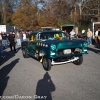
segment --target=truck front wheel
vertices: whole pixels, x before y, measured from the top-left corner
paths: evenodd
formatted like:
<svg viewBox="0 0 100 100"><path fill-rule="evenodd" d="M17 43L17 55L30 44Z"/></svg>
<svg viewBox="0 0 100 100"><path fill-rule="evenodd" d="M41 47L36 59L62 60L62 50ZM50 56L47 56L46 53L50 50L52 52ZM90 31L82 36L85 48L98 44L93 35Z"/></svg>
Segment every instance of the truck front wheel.
<svg viewBox="0 0 100 100"><path fill-rule="evenodd" d="M23 50L22 48L22 53L24 58L29 58L28 52L27 54L25 47Z"/></svg>
<svg viewBox="0 0 100 100"><path fill-rule="evenodd" d="M72 63L76 64L74 65L81 65L83 61L83 56L82 55L78 57L80 58Z"/></svg>
<svg viewBox="0 0 100 100"><path fill-rule="evenodd" d="M42 63L43 67L46 71L49 71L51 68L51 60L49 59L45 56L44 55Z"/></svg>

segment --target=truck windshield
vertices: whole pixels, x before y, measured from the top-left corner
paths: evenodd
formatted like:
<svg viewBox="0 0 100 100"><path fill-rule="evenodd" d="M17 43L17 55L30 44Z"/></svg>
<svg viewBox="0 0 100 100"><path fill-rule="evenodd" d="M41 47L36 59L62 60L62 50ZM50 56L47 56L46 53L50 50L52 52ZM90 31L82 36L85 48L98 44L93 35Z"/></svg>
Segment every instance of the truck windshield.
<svg viewBox="0 0 100 100"><path fill-rule="evenodd" d="M59 38L64 38L65 36L66 35L62 32L45 32L40 34L40 39L43 40L53 40Z"/></svg>

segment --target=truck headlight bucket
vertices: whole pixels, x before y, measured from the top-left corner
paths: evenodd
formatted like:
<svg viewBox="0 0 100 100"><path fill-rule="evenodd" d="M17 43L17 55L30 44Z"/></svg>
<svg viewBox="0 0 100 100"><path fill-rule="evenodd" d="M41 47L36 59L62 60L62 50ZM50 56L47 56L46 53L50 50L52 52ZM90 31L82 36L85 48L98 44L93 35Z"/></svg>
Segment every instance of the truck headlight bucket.
<svg viewBox="0 0 100 100"><path fill-rule="evenodd" d="M50 46L52 50L56 50L56 45L53 44Z"/></svg>
<svg viewBox="0 0 100 100"><path fill-rule="evenodd" d="M84 42L83 46L86 47L88 47L88 43L86 42Z"/></svg>

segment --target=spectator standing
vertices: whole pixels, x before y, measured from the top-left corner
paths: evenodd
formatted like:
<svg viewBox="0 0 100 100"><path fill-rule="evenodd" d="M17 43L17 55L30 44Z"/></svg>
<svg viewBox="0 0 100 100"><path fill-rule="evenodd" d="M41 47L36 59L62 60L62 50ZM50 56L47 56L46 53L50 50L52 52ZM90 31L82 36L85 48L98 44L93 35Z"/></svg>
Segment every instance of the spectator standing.
<svg viewBox="0 0 100 100"><path fill-rule="evenodd" d="M15 38L18 46L21 46L21 36L19 32L17 31L15 35Z"/></svg>
<svg viewBox="0 0 100 100"><path fill-rule="evenodd" d="M99 41L98 36L100 34L98 34L100 30L100 27L98 27L98 29L95 33L95 41L98 45Z"/></svg>
<svg viewBox="0 0 100 100"><path fill-rule="evenodd" d="M15 34L14 36L13 32L10 32L9 36L8 37L9 44L11 52L13 51L12 48L13 46L14 52L16 52L15 43Z"/></svg>
<svg viewBox="0 0 100 100"><path fill-rule="evenodd" d="M31 40L31 33L34 31L31 30L29 31L28 40Z"/></svg>
<svg viewBox="0 0 100 100"><path fill-rule="evenodd" d="M97 39L98 35L98 31L100 31L100 27L97 28L99 29L95 32L95 36Z"/></svg>
<svg viewBox="0 0 100 100"><path fill-rule="evenodd" d="M25 31L22 31L22 37L23 41L26 41L26 35Z"/></svg>
<svg viewBox="0 0 100 100"><path fill-rule="evenodd" d="M73 28L72 31L70 33L70 39L73 39L74 38L76 34Z"/></svg>
<svg viewBox="0 0 100 100"><path fill-rule="evenodd" d="M88 28L87 33L87 40L90 45L92 45L92 30L91 32L90 28Z"/></svg>
<svg viewBox="0 0 100 100"><path fill-rule="evenodd" d="M2 32L2 43L5 49L6 47L7 49L8 44L7 40L7 36L5 32Z"/></svg>
<svg viewBox="0 0 100 100"><path fill-rule="evenodd" d="M28 41L29 35L29 31L26 31L26 37Z"/></svg>
<svg viewBox="0 0 100 100"><path fill-rule="evenodd" d="M85 30L83 28L82 33L82 35L85 35Z"/></svg>
<svg viewBox="0 0 100 100"><path fill-rule="evenodd" d="M98 29L95 33L95 38L99 37L98 36Z"/></svg>
<svg viewBox="0 0 100 100"><path fill-rule="evenodd" d="M69 39L69 35L67 31L65 29L64 32L67 39Z"/></svg>

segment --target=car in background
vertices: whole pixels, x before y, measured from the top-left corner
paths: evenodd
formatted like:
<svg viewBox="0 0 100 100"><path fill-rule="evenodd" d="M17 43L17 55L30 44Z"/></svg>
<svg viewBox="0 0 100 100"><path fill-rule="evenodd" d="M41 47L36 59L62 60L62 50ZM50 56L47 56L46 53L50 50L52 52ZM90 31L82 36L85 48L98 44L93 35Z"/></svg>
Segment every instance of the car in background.
<svg viewBox="0 0 100 100"><path fill-rule="evenodd" d="M81 65L83 61L83 54L88 54L87 50L88 44L88 42L84 40L71 40L67 39L64 33L65 32L60 31L56 31L50 30L52 31L48 30L50 31L43 31L35 32L31 33L31 37L29 41L23 41L21 47L22 45L22 53L24 58L32 57L37 59L43 64L43 68L47 71L49 71L53 65L69 63L71 62L77 65Z"/></svg>

